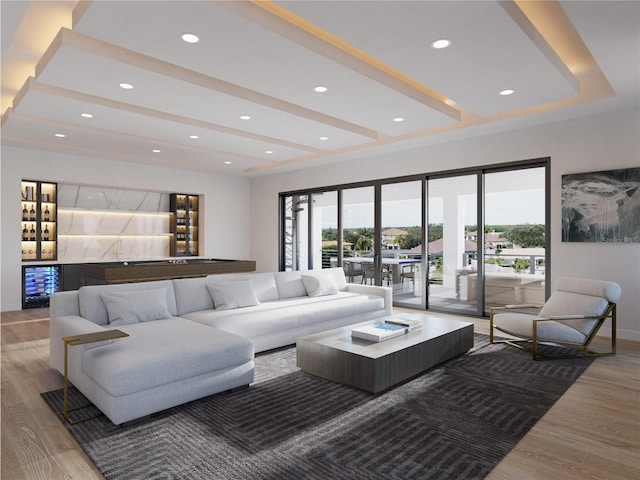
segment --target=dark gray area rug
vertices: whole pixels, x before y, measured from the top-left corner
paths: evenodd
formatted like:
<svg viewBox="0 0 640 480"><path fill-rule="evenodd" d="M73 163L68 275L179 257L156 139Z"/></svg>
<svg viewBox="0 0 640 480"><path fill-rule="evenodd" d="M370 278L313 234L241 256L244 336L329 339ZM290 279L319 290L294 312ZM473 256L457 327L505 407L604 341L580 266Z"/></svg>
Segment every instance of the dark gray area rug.
<svg viewBox="0 0 640 480"><path fill-rule="evenodd" d="M503 345L490 345L486 336L476 334L474 349L469 353L455 358L385 393L374 396L303 373L295 365L295 348L280 349L256 356L256 382L248 389L215 395L153 415L148 421L128 427L116 427L104 416L72 427L58 415L72 435L107 479L396 479L480 479L486 476L584 371L593 359L577 359L534 362L528 353ZM41 394L55 412L61 411L62 389ZM87 401L73 388L71 401L78 404Z"/></svg>

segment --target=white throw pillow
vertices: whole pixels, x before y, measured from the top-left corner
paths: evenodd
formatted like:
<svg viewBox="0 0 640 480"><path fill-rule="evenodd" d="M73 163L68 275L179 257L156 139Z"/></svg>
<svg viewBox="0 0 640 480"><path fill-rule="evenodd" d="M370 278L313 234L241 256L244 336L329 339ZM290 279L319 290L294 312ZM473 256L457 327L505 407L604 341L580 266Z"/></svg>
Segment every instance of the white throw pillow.
<svg viewBox="0 0 640 480"><path fill-rule="evenodd" d="M331 274L323 273L319 273L314 275L301 275L302 280L309 297L314 297L338 294L338 289L335 280Z"/></svg>
<svg viewBox="0 0 640 480"><path fill-rule="evenodd" d="M114 326L131 324L133 323L167 319L173 317L168 310L166 294L166 288L159 289L145 290L139 290L127 292L101 293L101 297L108 313L109 323Z"/></svg>
<svg viewBox="0 0 640 480"><path fill-rule="evenodd" d="M254 291L252 280L242 280L240 281L232 281L228 283L217 283L207 284L207 287L212 297L214 304L215 310L227 310L258 305L260 303L257 298Z"/></svg>

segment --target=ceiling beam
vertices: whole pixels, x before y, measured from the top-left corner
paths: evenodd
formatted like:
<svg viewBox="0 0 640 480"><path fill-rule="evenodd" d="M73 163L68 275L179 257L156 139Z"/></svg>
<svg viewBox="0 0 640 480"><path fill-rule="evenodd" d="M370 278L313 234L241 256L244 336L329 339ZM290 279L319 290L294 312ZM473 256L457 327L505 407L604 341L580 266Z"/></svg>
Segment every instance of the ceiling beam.
<svg viewBox="0 0 640 480"><path fill-rule="evenodd" d="M36 67L36 79L43 70L58 49L63 45L75 48L125 64L131 65L147 71L152 72L248 101L303 118L372 139L376 139L380 136L377 131L270 96L168 62L121 47L63 28L41 60Z"/></svg>
<svg viewBox="0 0 640 480"><path fill-rule="evenodd" d="M283 37L336 62L343 66L429 107L457 121L461 120L461 112L453 106L449 99L406 75L309 22L271 1L230 1L215 1L216 5L238 15Z"/></svg>

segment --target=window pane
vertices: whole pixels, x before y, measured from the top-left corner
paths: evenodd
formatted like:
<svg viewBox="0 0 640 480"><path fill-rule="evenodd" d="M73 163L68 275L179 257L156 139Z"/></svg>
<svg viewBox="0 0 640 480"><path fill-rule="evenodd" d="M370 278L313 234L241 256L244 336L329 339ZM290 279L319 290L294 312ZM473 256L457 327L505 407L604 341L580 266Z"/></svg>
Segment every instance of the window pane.
<svg viewBox="0 0 640 480"><path fill-rule="evenodd" d="M545 300L545 168L534 168L486 174L485 179L485 310L497 305L526 303L543 304Z"/></svg>
<svg viewBox="0 0 640 480"><path fill-rule="evenodd" d="M477 312L479 308L477 300L477 273L472 267L471 258L475 258L477 251L477 242L468 233L476 228L477 218L477 175L467 175L448 178L433 179L428 181L428 234L429 286L428 307L439 310Z"/></svg>
<svg viewBox="0 0 640 480"><path fill-rule="evenodd" d="M382 215L381 236L383 285L393 285L393 301L399 305L422 307L423 288L421 278L422 243L422 181L415 181L382 185Z"/></svg>
<svg viewBox="0 0 640 480"><path fill-rule="evenodd" d="M284 220L283 225L282 267L287 271L307 269L307 251L308 227L307 196L301 195L293 195L284 198L283 213Z"/></svg>
<svg viewBox="0 0 640 480"><path fill-rule="evenodd" d="M374 236L374 187L363 187L362 188L344 189L343 194L343 211L342 215L344 248L345 252L343 264L348 283L374 283L368 262L372 264L373 260Z"/></svg>
<svg viewBox="0 0 640 480"><path fill-rule="evenodd" d="M313 262L313 269L317 269L328 268L337 266L338 255L337 246L338 242L337 205L337 191L330 191L312 195L312 248L314 253Z"/></svg>

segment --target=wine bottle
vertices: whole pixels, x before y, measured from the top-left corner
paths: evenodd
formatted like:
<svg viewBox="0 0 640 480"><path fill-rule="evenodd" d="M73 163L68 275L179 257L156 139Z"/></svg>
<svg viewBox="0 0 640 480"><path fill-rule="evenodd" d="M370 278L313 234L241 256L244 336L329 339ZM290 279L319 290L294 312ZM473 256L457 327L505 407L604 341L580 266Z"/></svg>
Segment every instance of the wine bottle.
<svg viewBox="0 0 640 480"><path fill-rule="evenodd" d="M26 204L24 204L22 212L22 219L24 220L28 220L29 218L29 212L26 206Z"/></svg>
<svg viewBox="0 0 640 480"><path fill-rule="evenodd" d="M29 213L30 215L29 219L33 221L37 220L36 219L36 212L33 205L32 205Z"/></svg>
<svg viewBox="0 0 640 480"><path fill-rule="evenodd" d="M48 206L46 206L46 208L44 212L44 221L49 221L50 219L50 212L48 208Z"/></svg>
<svg viewBox="0 0 640 480"><path fill-rule="evenodd" d="M27 228L27 227L26 223L22 232L22 240L24 241L28 241L29 239L29 232Z"/></svg>
<svg viewBox="0 0 640 480"><path fill-rule="evenodd" d="M43 237L44 241L48 241L49 239L49 233L48 226L45 226L43 233Z"/></svg>
<svg viewBox="0 0 640 480"><path fill-rule="evenodd" d="M33 224L32 225L30 231L30 239L31 241L35 241L36 239L36 231Z"/></svg>

